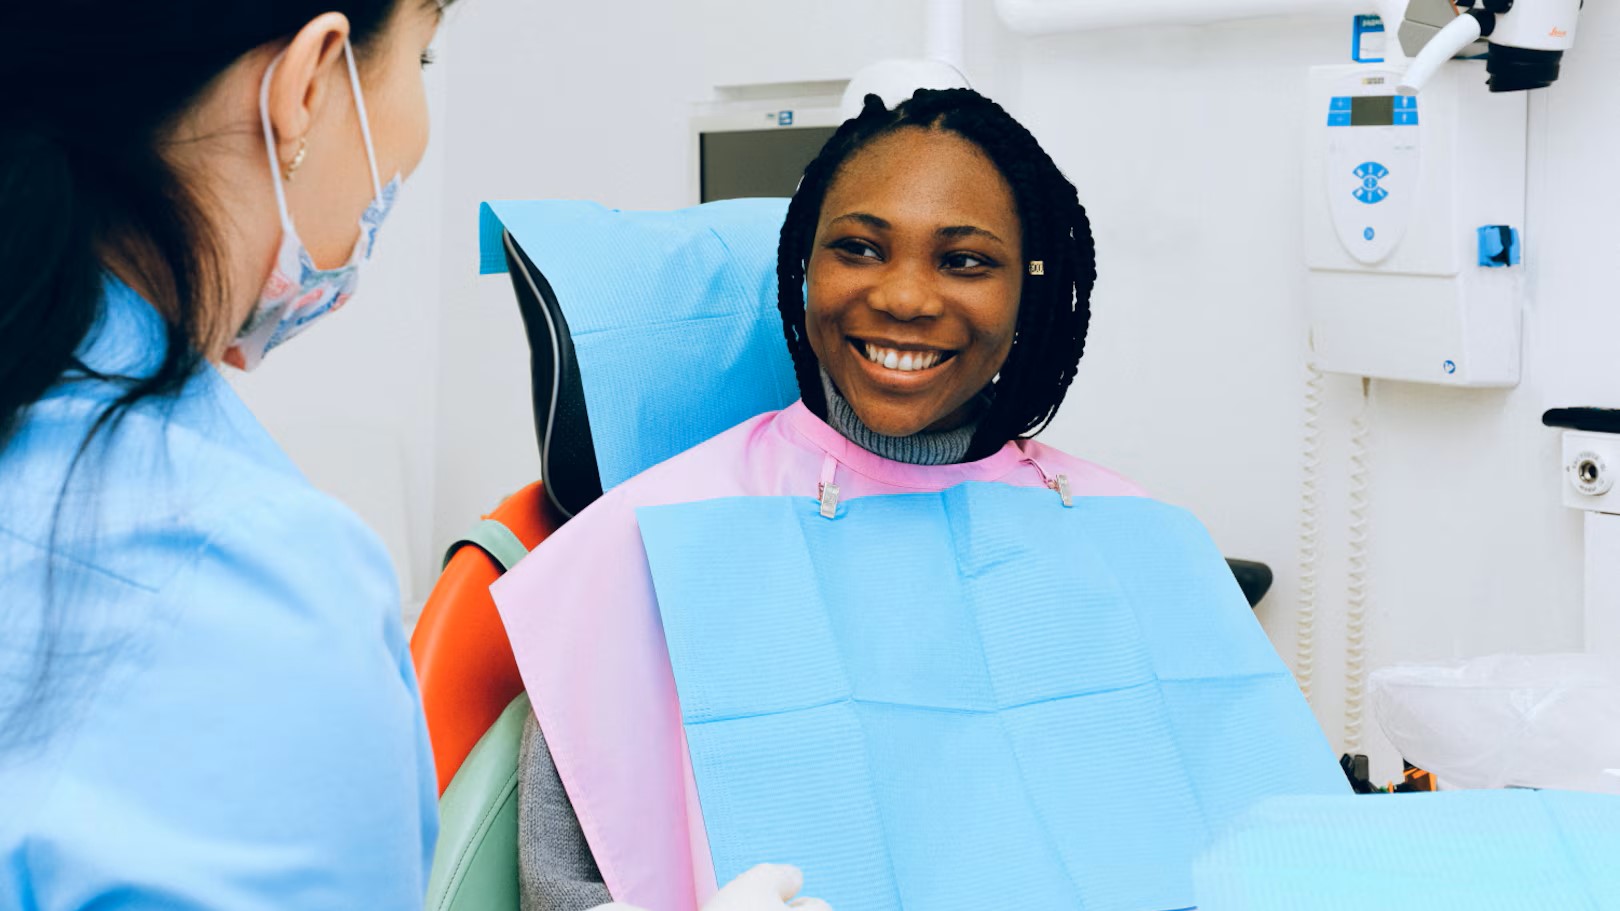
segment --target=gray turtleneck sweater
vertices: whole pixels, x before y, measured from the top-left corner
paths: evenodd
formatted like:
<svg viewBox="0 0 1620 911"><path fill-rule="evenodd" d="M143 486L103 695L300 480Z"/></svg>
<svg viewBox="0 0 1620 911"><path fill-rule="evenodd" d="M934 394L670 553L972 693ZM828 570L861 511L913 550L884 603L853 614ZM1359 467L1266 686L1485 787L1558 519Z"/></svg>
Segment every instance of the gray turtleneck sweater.
<svg viewBox="0 0 1620 911"><path fill-rule="evenodd" d="M886 436L870 429L859 418L852 407L837 390L828 374L823 370L820 375L827 406L826 422L843 436L866 450L890 460L909 464L933 466L959 463L965 460L977 425L971 422L957 429L899 437Z"/></svg>
<svg viewBox="0 0 1620 911"><path fill-rule="evenodd" d="M531 713L526 722L519 764L519 863L522 911L583 911L611 901L535 717ZM965 459L976 425L972 423L954 430L900 437L884 436L865 426L823 371L822 381L827 403L827 423L846 438L872 453L896 461L920 465L956 464Z"/></svg>

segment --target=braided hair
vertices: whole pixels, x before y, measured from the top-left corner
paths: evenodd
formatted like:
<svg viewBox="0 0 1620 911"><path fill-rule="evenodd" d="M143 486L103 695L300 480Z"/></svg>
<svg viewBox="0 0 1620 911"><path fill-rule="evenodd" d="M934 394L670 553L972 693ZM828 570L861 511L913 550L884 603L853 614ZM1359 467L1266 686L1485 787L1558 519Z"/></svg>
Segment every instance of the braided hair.
<svg viewBox="0 0 1620 911"><path fill-rule="evenodd" d="M1088 328L1090 295L1096 279L1094 247L1090 224L1076 190L1030 132L999 105L969 88L922 90L890 111L878 96L867 94L861 114L844 122L808 166L790 204L780 236L777 268L779 308L802 399L812 412L825 419L827 406L820 379L820 365L810 345L806 324L805 275L826 194L845 163L870 142L905 128L949 131L975 144L986 154L1011 187L1022 228L1024 262L1042 261L1045 274L1026 276L1019 305L1012 348L991 388L991 403L979 423L966 457L971 460L989 456L1010 440L1036 435L1050 423L1075 375Z"/></svg>

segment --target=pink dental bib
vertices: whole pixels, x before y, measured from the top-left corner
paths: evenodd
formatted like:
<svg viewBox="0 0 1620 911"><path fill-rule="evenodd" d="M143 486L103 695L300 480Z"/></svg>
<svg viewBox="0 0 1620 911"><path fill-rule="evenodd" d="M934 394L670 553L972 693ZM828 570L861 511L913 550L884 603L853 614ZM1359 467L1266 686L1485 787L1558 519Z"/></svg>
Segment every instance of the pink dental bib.
<svg viewBox="0 0 1620 911"><path fill-rule="evenodd" d="M688 755L667 647L635 512L638 508L739 496L815 496L831 465L842 498L939 491L973 480L1042 488L1062 474L1073 496L1140 496L1143 492L1120 476L1032 441L1010 443L986 460L929 468L893 462L858 448L796 403L786 410L756 417L618 486L570 522L492 587L538 720L605 883L616 900L664 911L692 911L715 890L714 874Z"/></svg>

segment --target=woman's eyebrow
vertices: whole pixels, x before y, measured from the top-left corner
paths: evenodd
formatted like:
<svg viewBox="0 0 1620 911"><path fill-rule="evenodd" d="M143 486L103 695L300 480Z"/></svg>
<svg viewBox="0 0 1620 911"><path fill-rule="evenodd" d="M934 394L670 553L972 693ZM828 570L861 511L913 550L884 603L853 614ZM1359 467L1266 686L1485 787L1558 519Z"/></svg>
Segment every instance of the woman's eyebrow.
<svg viewBox="0 0 1620 911"><path fill-rule="evenodd" d="M974 236L984 237L999 243L1006 243L999 236L988 230L974 225L955 225L938 228L935 234L941 238L952 239ZM829 221L829 226L847 220L857 221L875 230L889 230L893 227L889 221L872 214L864 212L850 212Z"/></svg>
<svg viewBox="0 0 1620 911"><path fill-rule="evenodd" d="M943 238L952 239L974 236L984 237L1000 243L1005 243L1000 237L986 229L971 225L946 226L937 230L937 235Z"/></svg>
<svg viewBox="0 0 1620 911"><path fill-rule="evenodd" d="M863 212L851 212L840 216L829 222L829 226L845 220L853 220L861 223L876 230L889 230L892 226L890 222L871 214Z"/></svg>

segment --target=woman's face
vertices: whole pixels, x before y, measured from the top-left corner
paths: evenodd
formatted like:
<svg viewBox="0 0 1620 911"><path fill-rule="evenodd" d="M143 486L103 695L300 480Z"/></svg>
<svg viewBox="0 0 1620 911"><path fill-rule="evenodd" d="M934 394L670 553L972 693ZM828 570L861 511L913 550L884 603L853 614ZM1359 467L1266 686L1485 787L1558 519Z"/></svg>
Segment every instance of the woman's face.
<svg viewBox="0 0 1620 911"><path fill-rule="evenodd" d="M971 419L970 401L995 378L1011 349L1023 279L1021 227L1011 187L983 151L955 133L907 127L870 143L850 158L835 177L824 200L807 268L807 329L813 351L841 393L868 428L891 437L954 428Z"/></svg>
<svg viewBox="0 0 1620 911"><path fill-rule="evenodd" d="M320 267L334 267L346 261L357 239L359 218L375 196L356 109L353 103L346 64L340 62L330 72L329 104L324 105L322 121L310 127L306 162L287 185L289 207L300 236ZM439 4L430 0L399 0L389 21L364 50L357 49L357 67L376 155L379 183L386 184L396 173L407 178L421 162L428 141L429 118L422 72L426 53L442 17Z"/></svg>

